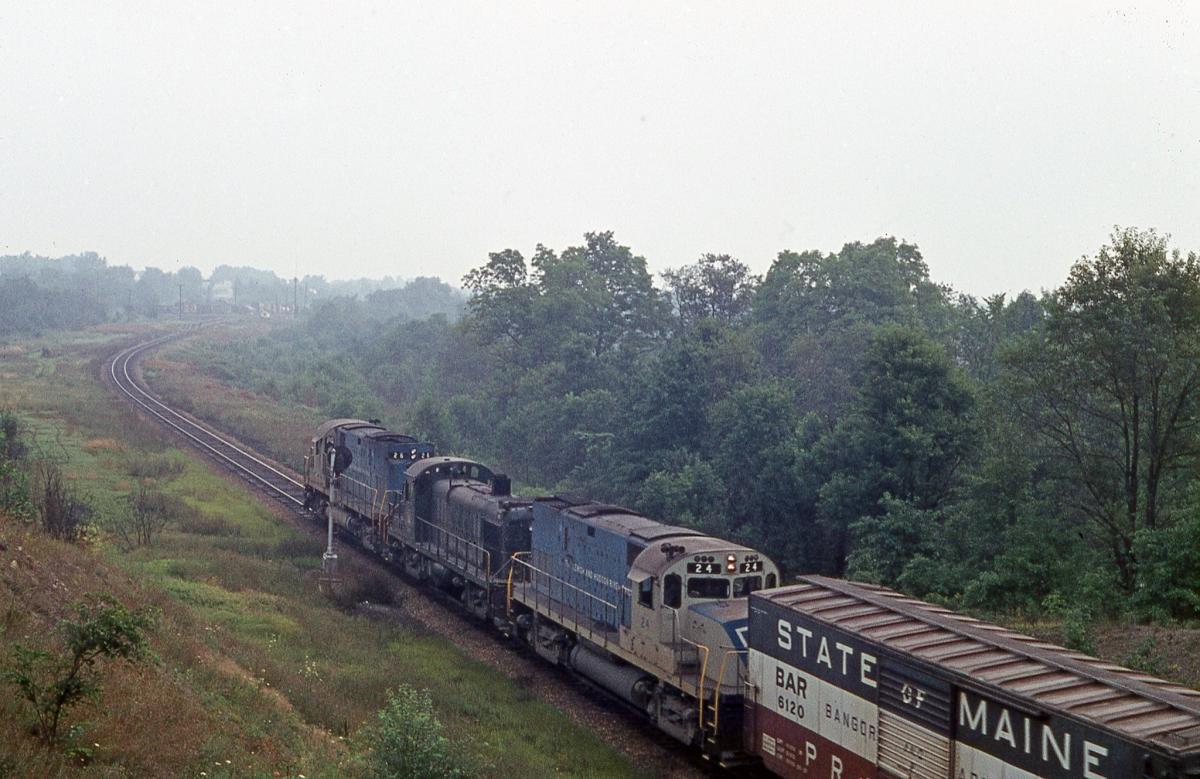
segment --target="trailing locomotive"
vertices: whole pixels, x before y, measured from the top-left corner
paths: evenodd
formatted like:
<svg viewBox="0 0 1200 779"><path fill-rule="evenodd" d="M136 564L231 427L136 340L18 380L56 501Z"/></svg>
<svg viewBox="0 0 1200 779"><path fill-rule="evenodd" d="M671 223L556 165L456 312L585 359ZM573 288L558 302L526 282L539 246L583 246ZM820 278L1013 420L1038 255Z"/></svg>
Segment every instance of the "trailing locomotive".
<svg viewBox="0 0 1200 779"><path fill-rule="evenodd" d="M436 456L433 445L362 420L335 419L317 429L305 460L306 506L383 558L403 567L408 574L454 593L478 617L492 615L494 575L514 553L529 549L530 503L510 496L510 479L470 460Z"/></svg>
<svg viewBox="0 0 1200 779"><path fill-rule="evenodd" d="M432 445L360 420L339 419L318 428L305 463L306 506L383 559L459 598L466 610L643 712L657 728L726 766L759 760L778 776L838 779L1200 779L1200 693L958 615L879 587L808 575L783 588L776 563L753 549L659 522L623 508L571 497L514 498L509 478L471 460L436 455Z"/></svg>

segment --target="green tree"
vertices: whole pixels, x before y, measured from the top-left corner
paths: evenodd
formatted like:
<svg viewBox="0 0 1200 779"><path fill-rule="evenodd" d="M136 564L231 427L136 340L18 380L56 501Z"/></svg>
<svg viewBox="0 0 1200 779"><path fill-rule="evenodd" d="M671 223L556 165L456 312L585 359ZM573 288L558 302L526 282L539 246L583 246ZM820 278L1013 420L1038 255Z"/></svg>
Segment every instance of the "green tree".
<svg viewBox="0 0 1200 779"><path fill-rule="evenodd" d="M759 355L745 332L713 320L706 320L684 332L673 335L654 356L631 377L631 403L635 412L630 424L637 451L652 458L654 452L686 448L700 451L714 444L705 418L709 408L738 387L758 382L762 377Z"/></svg>
<svg viewBox="0 0 1200 779"><path fill-rule="evenodd" d="M519 251L508 249L489 254L487 263L470 271L463 279L464 287L472 294L468 304L469 317L468 325L487 344L503 342L511 353L522 354L531 336L533 306L540 293L536 285L530 280L525 259Z"/></svg>
<svg viewBox="0 0 1200 779"><path fill-rule="evenodd" d="M74 604L75 618L63 620L59 625L62 647L58 653L14 645L12 661L0 672L0 678L16 686L22 699L32 708L37 735L47 746L58 742L61 719L66 710L98 696L101 691L96 663L102 659L121 659L137 663L147 656L147 632L155 622L149 611L131 610L107 597L101 597L94 603Z"/></svg>
<svg viewBox="0 0 1200 779"><path fill-rule="evenodd" d="M891 238L881 238L869 244L847 243L839 252L826 255L814 251L781 253L759 286L753 302L752 317L768 367L795 382L795 394L802 413L814 413L831 422L843 413L854 396L854 379L877 327L887 324L903 324L925 332L940 342L950 332L954 315L948 289L929 280L927 265L917 247Z"/></svg>
<svg viewBox="0 0 1200 779"><path fill-rule="evenodd" d="M560 255L540 244L528 265L521 254L513 249L492 253L487 263L465 275L464 284L472 294L466 326L486 343L501 345L498 356L524 369L556 361L565 363L572 375L585 379L593 375L598 360L615 351L634 351L665 328L668 307L654 287L644 259L616 241L611 232L586 233L584 245L566 248ZM576 381L571 388L582 389L584 384Z"/></svg>
<svg viewBox="0 0 1200 779"><path fill-rule="evenodd" d="M850 411L818 445L818 459L829 476L820 488L819 511L837 545L845 548L846 530L861 518L892 516L892 529L912 524L915 513L886 508L884 498L902 503L932 519L957 485L963 463L974 445L973 409L974 399L968 381L951 364L943 349L919 332L896 325L880 328L868 350L859 380L860 387ZM914 534L907 530L886 539L877 532L859 533L859 541L894 544L906 551L890 552L903 560L922 551L911 544ZM886 573L897 574L896 564L890 564ZM870 521L858 524L858 528L873 527Z"/></svg>
<svg viewBox="0 0 1200 779"><path fill-rule="evenodd" d="M1007 363L1015 408L1027 426L1044 445L1046 458L1062 481L1064 507L1085 519L1093 537L1108 551L1126 590L1132 591L1137 579L1135 540L1140 529L1154 530L1170 520L1171 493L1178 487L1176 478L1195 458L1200 371L1200 266L1195 255L1168 251L1166 240L1152 231L1117 231L1095 257L1076 262L1066 283L1049 297L1045 326L1008 354Z"/></svg>
<svg viewBox="0 0 1200 779"><path fill-rule="evenodd" d="M724 507L727 488L712 465L688 450L678 450L669 454L662 466L652 472L641 484L636 501L638 509L667 523L691 527L716 536L728 536L731 530Z"/></svg>
<svg viewBox="0 0 1200 779"><path fill-rule="evenodd" d="M705 253L696 263L674 270L665 271L662 275L669 288L680 319L684 324L690 326L704 319L714 319L728 323L738 322L748 313L758 279L745 264L728 255Z"/></svg>
<svg viewBox="0 0 1200 779"><path fill-rule="evenodd" d="M598 357L615 348L634 348L647 338L660 333L665 324L668 308L655 288L643 257L634 255L629 247L617 243L611 231L585 234L584 245L566 248L555 262L549 254L535 258L544 293L548 295L568 295L571 291L580 290L584 316L577 324L578 330L587 336L594 354Z"/></svg>

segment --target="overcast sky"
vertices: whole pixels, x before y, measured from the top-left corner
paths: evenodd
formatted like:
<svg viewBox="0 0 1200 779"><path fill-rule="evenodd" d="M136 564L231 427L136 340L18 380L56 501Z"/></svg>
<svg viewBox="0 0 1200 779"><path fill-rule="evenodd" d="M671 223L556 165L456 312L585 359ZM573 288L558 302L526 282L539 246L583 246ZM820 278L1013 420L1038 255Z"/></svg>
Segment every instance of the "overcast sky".
<svg viewBox="0 0 1200 779"><path fill-rule="evenodd" d="M1114 224L1159 228L1184 249L1200 249L1200 14L1192 4L901 3L403 3L19 3L0 1L0 254L98 251L112 262L165 267L251 264L284 274L440 276L454 283L495 249L569 246L589 230L612 230L658 271L694 261L702 252L728 252L763 273L781 248L837 250L844 242L893 235L919 244L936 279L976 294L1057 286L1072 261L1104 244Z"/></svg>

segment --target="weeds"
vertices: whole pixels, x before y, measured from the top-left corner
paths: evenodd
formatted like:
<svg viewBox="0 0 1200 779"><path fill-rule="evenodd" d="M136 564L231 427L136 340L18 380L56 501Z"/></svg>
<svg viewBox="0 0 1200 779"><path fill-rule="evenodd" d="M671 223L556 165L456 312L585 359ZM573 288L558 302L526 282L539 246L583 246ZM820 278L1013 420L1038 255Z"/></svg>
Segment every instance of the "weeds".
<svg viewBox="0 0 1200 779"><path fill-rule="evenodd" d="M149 545L154 539L178 513L179 501L161 493L154 491L146 483L138 484L138 488L127 496L127 505L124 510L116 513L109 518L108 525L120 545L126 550Z"/></svg>
<svg viewBox="0 0 1200 779"><path fill-rule="evenodd" d="M350 609L364 602L379 605L394 605L396 598L393 578L371 569L357 571L350 575L341 587L335 590L334 600L340 607Z"/></svg>
<svg viewBox="0 0 1200 779"><path fill-rule="evenodd" d="M1043 606L1047 613L1062 620L1062 641L1066 647L1088 655L1095 655L1097 651L1096 638L1094 629L1095 617L1092 610L1084 602L1077 600L1068 600L1062 593L1053 592L1044 599Z"/></svg>
<svg viewBox="0 0 1200 779"><path fill-rule="evenodd" d="M189 517L184 529L192 533L207 536L218 536L235 537L240 535L240 529L234 526L223 517L195 512L193 516Z"/></svg>
<svg viewBox="0 0 1200 779"><path fill-rule="evenodd" d="M131 476L141 479L170 479L184 474L185 466L183 462L165 455L153 455L141 454L130 459L125 468Z"/></svg>
<svg viewBox="0 0 1200 779"><path fill-rule="evenodd" d="M53 460L41 459L34 464L34 479L33 500L42 529L50 536L62 541L75 542L82 538L93 513L91 505L73 488L67 485L60 465Z"/></svg>
<svg viewBox="0 0 1200 779"><path fill-rule="evenodd" d="M1173 668L1156 650L1156 637L1147 635L1123 662L1124 666L1155 676L1166 678L1178 672L1178 668Z"/></svg>
<svg viewBox="0 0 1200 779"><path fill-rule="evenodd" d="M293 560L315 558L320 558L324 550L324 545L317 539L302 535L294 535L285 538L276 543L273 556L277 559L286 559Z"/></svg>

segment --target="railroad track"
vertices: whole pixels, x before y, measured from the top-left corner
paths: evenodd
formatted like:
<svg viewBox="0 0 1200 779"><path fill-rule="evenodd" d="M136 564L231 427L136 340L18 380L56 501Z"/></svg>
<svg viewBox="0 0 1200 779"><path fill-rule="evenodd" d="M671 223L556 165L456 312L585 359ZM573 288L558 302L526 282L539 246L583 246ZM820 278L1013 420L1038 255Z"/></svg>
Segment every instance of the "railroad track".
<svg viewBox="0 0 1200 779"><path fill-rule="evenodd" d="M213 431L171 408L139 385L131 372L131 365L140 355L167 342L193 334L205 325L199 324L127 348L117 354L106 366L107 373L118 392L173 431L184 437L200 450L230 469L259 489L293 509L301 511L305 502L303 484L266 461L256 454L224 438Z"/></svg>

